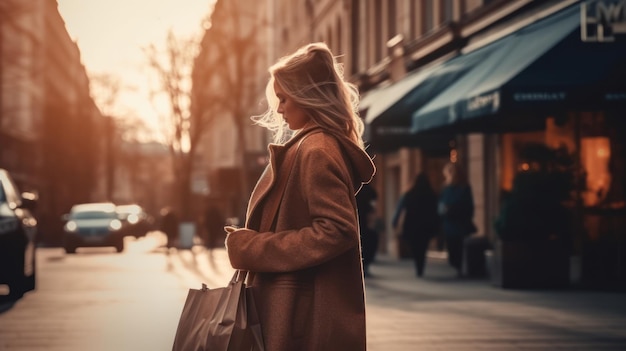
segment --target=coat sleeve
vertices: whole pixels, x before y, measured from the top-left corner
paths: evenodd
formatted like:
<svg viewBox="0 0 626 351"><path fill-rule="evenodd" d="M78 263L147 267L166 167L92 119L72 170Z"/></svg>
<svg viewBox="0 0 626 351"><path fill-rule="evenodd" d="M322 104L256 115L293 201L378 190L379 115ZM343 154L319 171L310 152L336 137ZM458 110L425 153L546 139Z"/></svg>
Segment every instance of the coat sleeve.
<svg viewBox="0 0 626 351"><path fill-rule="evenodd" d="M226 244L231 263L234 268L260 272L290 272L317 266L334 258L359 244L357 218L351 181L344 160L336 149L325 147L321 148L301 148L299 172L291 175L297 179L304 202L303 211L308 211L310 218L310 225L298 229L261 233L248 229L240 229L228 235Z"/></svg>

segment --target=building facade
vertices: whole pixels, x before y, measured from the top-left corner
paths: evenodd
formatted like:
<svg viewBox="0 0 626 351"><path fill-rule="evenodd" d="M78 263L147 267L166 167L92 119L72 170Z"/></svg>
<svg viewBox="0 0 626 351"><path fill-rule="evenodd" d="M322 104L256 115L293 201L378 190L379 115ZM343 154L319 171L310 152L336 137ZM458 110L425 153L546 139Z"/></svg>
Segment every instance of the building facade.
<svg viewBox="0 0 626 351"><path fill-rule="evenodd" d="M102 116L90 95L88 78L80 57L79 49L68 33L55 1L40 0L27 2L8 0L1 3L0 38L0 80L2 84L0 92L0 165L14 175L19 186L24 190L36 190L39 194L38 219L41 224L40 240L54 242L59 241L62 230L61 216L76 202L94 201L99 199L98 184L102 179L98 173L102 155L99 145L102 136L98 128Z"/></svg>
<svg viewBox="0 0 626 351"><path fill-rule="evenodd" d="M389 219L398 195L407 188L416 172L426 172L436 186L441 184L441 165L448 161L460 163L467 171L475 200L475 221L479 232L495 244L502 241L495 225L503 208L503 196L512 192L516 176L537 166L525 158L530 147L536 144L571 156L574 184L567 207L573 212L574 221L562 225L569 226L570 282L607 287L624 286L624 190L624 163L623 114L625 110L623 75L624 53L620 27L624 22L624 1L463 1L375 2L373 13L381 14L369 28L385 28L385 18L403 5L411 23L402 25L402 17L396 16L396 37L392 27L382 34L388 50L386 55L377 44L368 57L375 65L364 62L365 74L361 66L353 67L354 78L365 91L362 109L369 131L368 139L378 151L379 189L384 193L382 216ZM401 252L393 236L387 235L387 249L400 256ZM394 232L387 219L387 234ZM581 67L583 56L590 66Z"/></svg>
<svg viewBox="0 0 626 351"><path fill-rule="evenodd" d="M455 162L465 168L473 192L475 211L474 220L479 234L495 244L501 240L495 226L503 207L503 196L511 192L515 178L521 172L531 170L537 165L526 160L528 146L538 145L553 151L561 150L573 160L571 175L575 180L567 207L576 215L570 230L568 267L572 282L615 286L625 282L624 178L624 124L620 118L624 113L624 59L623 46L624 2L615 0L439 0L306 0L300 1L274 0L267 3L268 11L258 12L271 19L267 50L271 62L311 41L325 41L343 63L346 76L361 88L361 114L366 124L366 138L378 169L374 184L379 193L378 211L385 224L381 239L380 250L401 258L404 251L390 222L400 195L409 188L416 174L425 172L438 192L443 187L442 167L448 162ZM595 274L605 282L592 281ZM442 247L433 242L433 249Z"/></svg>
<svg viewBox="0 0 626 351"><path fill-rule="evenodd" d="M268 77L267 68L272 60L269 40L273 27L270 23L269 1L250 1L238 0L234 1L217 1L201 42L200 52L196 58L192 75L192 118L202 130L202 140L199 144L194 169L194 182L199 185L195 196L205 203L198 208L206 207L209 203L216 204L223 215L235 222L242 222L248 197L255 183L267 163L267 145L270 137L265 129L255 126L251 117L262 114L266 108L263 98Z"/></svg>

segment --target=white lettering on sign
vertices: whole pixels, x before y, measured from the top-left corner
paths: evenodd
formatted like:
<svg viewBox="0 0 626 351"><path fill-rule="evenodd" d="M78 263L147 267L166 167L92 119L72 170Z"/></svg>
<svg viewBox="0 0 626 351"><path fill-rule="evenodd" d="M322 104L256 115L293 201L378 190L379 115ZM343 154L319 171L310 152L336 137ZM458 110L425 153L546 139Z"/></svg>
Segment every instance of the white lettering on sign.
<svg viewBox="0 0 626 351"><path fill-rule="evenodd" d="M472 111L484 108L485 107L491 105L493 111L497 111L499 107L500 103L500 95L497 91L487 95L477 96L472 98L468 101L467 106L468 111Z"/></svg>
<svg viewBox="0 0 626 351"><path fill-rule="evenodd" d="M581 4L581 40L585 42L614 42L616 34L626 34L626 0L614 1L599 0L586 2Z"/></svg>
<svg viewBox="0 0 626 351"><path fill-rule="evenodd" d="M605 100L610 101L625 101L626 99L626 92L618 92L614 93L609 93L605 94Z"/></svg>
<svg viewBox="0 0 626 351"><path fill-rule="evenodd" d="M406 135L410 134L411 130L411 127L393 126L389 126L385 127L381 126L376 129L377 135Z"/></svg>
<svg viewBox="0 0 626 351"><path fill-rule="evenodd" d="M519 102L528 101L560 101L565 100L567 94L564 92L524 92L522 93L517 93L513 96L515 101L521 101Z"/></svg>

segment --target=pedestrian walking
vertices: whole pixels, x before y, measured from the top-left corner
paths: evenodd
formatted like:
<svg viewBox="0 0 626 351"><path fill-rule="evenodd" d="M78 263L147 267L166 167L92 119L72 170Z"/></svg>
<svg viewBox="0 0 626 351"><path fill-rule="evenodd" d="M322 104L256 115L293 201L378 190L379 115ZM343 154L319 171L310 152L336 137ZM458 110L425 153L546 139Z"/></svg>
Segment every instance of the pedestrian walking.
<svg viewBox="0 0 626 351"><path fill-rule="evenodd" d="M423 173L419 173L416 177L412 186L400 199L396 208L392 221L393 228L397 228L401 217L404 216L400 237L409 244L414 260L416 276L420 277L423 276L426 262L426 253L430 240L438 233L440 225L439 216L437 211L438 201L437 196L430 184L427 175Z"/></svg>
<svg viewBox="0 0 626 351"><path fill-rule="evenodd" d="M443 167L444 183L444 187L441 193L438 210L442 218L443 229L448 253L448 262L457 270L457 276L462 276L463 249L463 244L466 237L476 231L473 221L474 207L473 197L471 188L466 179L464 172L458 164L454 163L448 163Z"/></svg>
<svg viewBox="0 0 626 351"><path fill-rule="evenodd" d="M369 268L374 261L378 247L379 236L376 226L376 214L375 207L378 196L376 190L369 184L364 184L360 191L356 194L357 207L359 215L359 223L364 276L367 277L371 276Z"/></svg>
<svg viewBox="0 0 626 351"><path fill-rule="evenodd" d="M270 164L259 180L248 204L247 222L244 228L227 227L226 247L233 268L250 271L266 350L278 351L297 350L366 350L364 286L355 195L362 185L370 181L375 171L373 162L364 150L362 138L363 123L358 114L358 93L356 87L344 80L340 66L325 43L313 43L302 47L294 53L281 59L269 69L271 76L266 89L269 110L256 119L257 123L273 131L275 144L270 145ZM288 139L289 130L296 132Z"/></svg>
<svg viewBox="0 0 626 351"><path fill-rule="evenodd" d="M216 247L217 243L222 239L222 244L225 237L224 230L224 225L226 224L226 220L219 210L216 205L212 203L208 203L206 209L203 222L205 227L206 236L205 245L208 248L212 248Z"/></svg>
<svg viewBox="0 0 626 351"><path fill-rule="evenodd" d="M168 206L161 209L160 214L160 230L166 235L167 241L166 245L168 254L171 247L176 247L179 237L179 221L178 217L175 212L171 207Z"/></svg>

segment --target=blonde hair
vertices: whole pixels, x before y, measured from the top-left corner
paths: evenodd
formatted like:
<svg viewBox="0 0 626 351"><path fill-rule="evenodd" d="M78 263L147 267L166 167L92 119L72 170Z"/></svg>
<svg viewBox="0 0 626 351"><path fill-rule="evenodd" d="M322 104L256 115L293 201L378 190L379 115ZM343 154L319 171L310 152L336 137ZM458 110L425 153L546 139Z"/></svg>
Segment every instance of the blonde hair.
<svg viewBox="0 0 626 351"><path fill-rule="evenodd" d="M266 88L266 97L268 104L268 110L262 115L252 117L256 123L267 128L274 133L274 142L283 143L288 139L289 131L287 124L277 111L278 101L274 89L274 83L278 84L293 102L304 110L314 123L330 133L342 137L347 138L362 148L364 147L362 137L364 125L358 114L358 108L359 94L356 86L344 80L342 67L337 61L325 43L312 43L302 47L292 54L284 57L269 68L270 78Z"/></svg>

